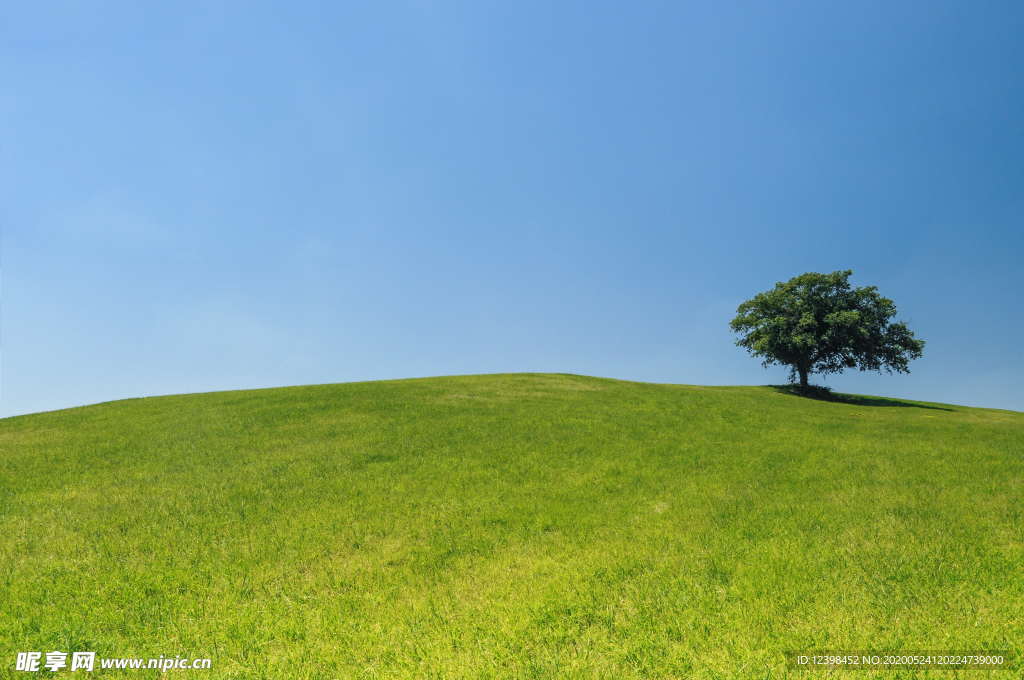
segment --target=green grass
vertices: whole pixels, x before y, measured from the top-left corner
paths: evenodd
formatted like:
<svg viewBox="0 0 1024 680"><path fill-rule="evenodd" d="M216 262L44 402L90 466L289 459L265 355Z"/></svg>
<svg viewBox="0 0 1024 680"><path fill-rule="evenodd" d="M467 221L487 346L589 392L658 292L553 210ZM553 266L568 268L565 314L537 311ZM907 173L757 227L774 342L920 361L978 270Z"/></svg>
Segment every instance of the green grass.
<svg viewBox="0 0 1024 680"><path fill-rule="evenodd" d="M869 398L821 402L767 387L701 387L636 383L571 375L511 374L328 385L128 400L0 420L0 677L39 677L13 671L16 651L96 651L98 655L212 657L211 670L169 671L170 678L734 678L825 677L786 669L786 649L929 650L1024 649L1024 413ZM112 671L66 677L158 677L154 671ZM1019 678L1019 672L970 672L956 677ZM868 672L849 677L916 677Z"/></svg>

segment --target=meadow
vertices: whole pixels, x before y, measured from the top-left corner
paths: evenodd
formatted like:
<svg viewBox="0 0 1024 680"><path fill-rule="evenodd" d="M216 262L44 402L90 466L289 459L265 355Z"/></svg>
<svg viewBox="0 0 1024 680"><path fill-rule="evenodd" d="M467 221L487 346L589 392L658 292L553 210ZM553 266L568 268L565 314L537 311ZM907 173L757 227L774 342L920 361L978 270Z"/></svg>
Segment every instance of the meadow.
<svg viewBox="0 0 1024 680"><path fill-rule="evenodd" d="M165 676L216 679L433 678L646 678L921 677L923 672L805 672L788 668L785 653L794 650L1024 650L1024 413L849 395L835 401L808 399L774 387L706 387L639 383L564 374L508 374L340 384L133 399L0 420L0 677L163 677L152 670L28 674L14 670L17 651L95 651L99 657L210 657L210 670L170 670ZM1019 678L1019 670L928 672L926 677Z"/></svg>

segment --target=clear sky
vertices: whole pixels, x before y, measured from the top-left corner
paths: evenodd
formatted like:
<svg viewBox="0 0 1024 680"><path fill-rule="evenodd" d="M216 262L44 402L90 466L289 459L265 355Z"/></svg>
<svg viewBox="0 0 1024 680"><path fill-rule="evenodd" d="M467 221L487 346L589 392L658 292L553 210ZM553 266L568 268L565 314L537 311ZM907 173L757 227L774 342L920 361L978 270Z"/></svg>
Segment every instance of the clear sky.
<svg viewBox="0 0 1024 680"><path fill-rule="evenodd" d="M741 300L799 273L852 268L856 285L877 285L928 347L909 376L848 373L826 383L845 391L1024 410L1024 273L1024 6L1019 2L593 2L145 2L9 2L0 11L0 225L2 229L2 416L134 396L299 384L470 373L546 371L690 384L783 383L784 369L765 370L735 345L727 324Z"/></svg>

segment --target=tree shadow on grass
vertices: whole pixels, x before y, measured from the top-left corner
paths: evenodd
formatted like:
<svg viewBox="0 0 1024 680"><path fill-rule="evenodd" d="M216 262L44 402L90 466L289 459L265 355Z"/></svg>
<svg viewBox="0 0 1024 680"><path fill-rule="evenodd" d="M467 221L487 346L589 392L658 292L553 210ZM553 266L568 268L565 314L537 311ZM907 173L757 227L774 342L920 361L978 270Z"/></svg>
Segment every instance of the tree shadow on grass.
<svg viewBox="0 0 1024 680"><path fill-rule="evenodd" d="M789 385L775 385L769 386L777 391L788 395L817 400L860 406L883 407L907 407L951 412L955 409L943 407L927 405L886 398L854 395L833 392L827 388L812 385L807 387L791 384Z"/></svg>

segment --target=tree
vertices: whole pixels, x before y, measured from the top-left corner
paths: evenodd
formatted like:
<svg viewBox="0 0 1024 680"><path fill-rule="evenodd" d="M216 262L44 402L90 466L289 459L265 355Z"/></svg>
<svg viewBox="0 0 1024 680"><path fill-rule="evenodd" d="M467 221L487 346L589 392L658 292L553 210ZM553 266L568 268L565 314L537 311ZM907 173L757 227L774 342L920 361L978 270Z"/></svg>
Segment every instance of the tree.
<svg viewBox="0 0 1024 680"><path fill-rule="evenodd" d="M741 304L729 327L740 336L736 344L747 349L753 356L762 357L764 367L776 364L790 366L790 382L799 376L800 385L806 389L810 373L838 373L847 368L878 371L908 373L908 362L922 356L925 342L916 338L904 322L889 322L897 312L893 301L881 296L874 286L852 288L848 282L852 269L826 274L806 273L775 285L773 289L759 294Z"/></svg>

